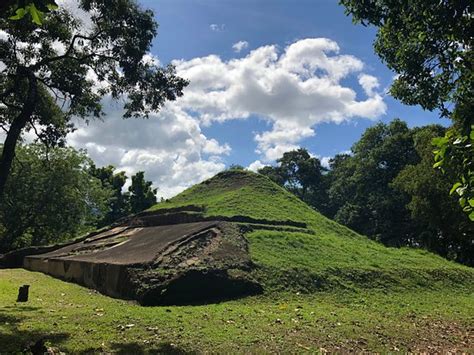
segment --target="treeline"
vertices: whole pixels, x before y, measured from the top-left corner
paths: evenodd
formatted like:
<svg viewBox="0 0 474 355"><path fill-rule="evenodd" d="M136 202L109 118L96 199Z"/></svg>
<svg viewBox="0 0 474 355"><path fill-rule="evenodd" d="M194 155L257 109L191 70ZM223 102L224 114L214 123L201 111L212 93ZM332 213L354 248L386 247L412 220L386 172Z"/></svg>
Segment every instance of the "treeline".
<svg viewBox="0 0 474 355"><path fill-rule="evenodd" d="M323 214L359 232L388 246L400 247L405 246L426 248L447 258L469 265L474 265L474 225L464 213L454 197L449 195L450 184L449 177L434 169L432 138L444 136L446 130L443 126L433 125L410 129L405 122L397 119L388 124L380 123L367 129L359 141L354 144L350 154L340 154L331 159L329 169L322 166L320 160L310 155L305 149L301 149L284 153L275 166L267 166L259 171L290 191Z"/></svg>
<svg viewBox="0 0 474 355"><path fill-rule="evenodd" d="M31 245L41 245L68 240L91 230L108 225L120 218L143 210L155 204L157 189L153 189L151 181L146 181L142 171L131 176L131 183L127 191L123 191L128 178L124 172L116 172L113 166L97 168L84 152L69 147L63 148L59 147L49 148L41 144L18 145L11 174L6 186L3 202L0 206L0 253Z"/></svg>

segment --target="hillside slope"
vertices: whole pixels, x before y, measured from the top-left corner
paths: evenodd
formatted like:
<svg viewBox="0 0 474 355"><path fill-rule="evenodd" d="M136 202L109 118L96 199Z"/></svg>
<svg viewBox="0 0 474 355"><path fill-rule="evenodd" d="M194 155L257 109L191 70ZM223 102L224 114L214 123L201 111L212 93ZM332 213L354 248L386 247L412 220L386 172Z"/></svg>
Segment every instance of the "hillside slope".
<svg viewBox="0 0 474 355"><path fill-rule="evenodd" d="M474 269L451 262L426 251L407 248L389 248L358 234L351 230L323 216L293 195L264 176L246 171L225 171L212 178L190 188L171 199L153 206L150 211L194 205L204 208L204 216L246 216L257 219L278 220L287 220L306 223L311 233L262 230L250 231L246 236L249 241L252 259L259 267L255 276L266 286L267 290L280 290L295 289L302 291L339 288L349 289L362 287L379 288L404 288L423 287L434 288L448 286L470 286L474 280Z"/></svg>

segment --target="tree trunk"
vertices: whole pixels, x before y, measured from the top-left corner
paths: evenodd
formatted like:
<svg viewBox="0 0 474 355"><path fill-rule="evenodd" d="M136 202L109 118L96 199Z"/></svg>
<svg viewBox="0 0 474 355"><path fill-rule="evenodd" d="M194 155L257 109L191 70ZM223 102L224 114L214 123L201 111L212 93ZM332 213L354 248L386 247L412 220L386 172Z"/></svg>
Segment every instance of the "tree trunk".
<svg viewBox="0 0 474 355"><path fill-rule="evenodd" d="M28 89L27 96L24 102L22 110L19 115L15 118L11 124L4 143L2 154L0 161L0 201L3 199L4 191L7 180L10 173L15 153L16 145L20 137L22 131L33 114L35 108L37 92L37 82L33 72L25 70L24 75L28 81Z"/></svg>

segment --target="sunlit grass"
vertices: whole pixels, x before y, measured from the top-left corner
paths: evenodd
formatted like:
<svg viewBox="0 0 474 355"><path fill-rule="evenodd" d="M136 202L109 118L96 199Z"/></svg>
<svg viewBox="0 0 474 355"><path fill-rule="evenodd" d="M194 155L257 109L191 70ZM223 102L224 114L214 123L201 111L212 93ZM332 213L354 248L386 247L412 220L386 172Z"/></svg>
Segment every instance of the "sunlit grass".
<svg viewBox="0 0 474 355"><path fill-rule="evenodd" d="M320 292L307 295L290 292L277 293L208 305L169 307L142 307L129 302L110 298L74 284L63 282L42 274L17 269L13 270L0 270L0 333L1 353L21 350L25 345L42 337L63 351L72 352L122 351L126 353L156 350L168 353L184 351L219 352L296 352L328 350L357 350L368 349L374 351L427 349L432 345L439 349L451 349L468 350L471 345L466 335L474 315L473 289L466 288L437 290L411 291L386 293L378 291L336 292ZM15 299L18 286L25 283L31 284L30 299L26 304L16 304Z"/></svg>

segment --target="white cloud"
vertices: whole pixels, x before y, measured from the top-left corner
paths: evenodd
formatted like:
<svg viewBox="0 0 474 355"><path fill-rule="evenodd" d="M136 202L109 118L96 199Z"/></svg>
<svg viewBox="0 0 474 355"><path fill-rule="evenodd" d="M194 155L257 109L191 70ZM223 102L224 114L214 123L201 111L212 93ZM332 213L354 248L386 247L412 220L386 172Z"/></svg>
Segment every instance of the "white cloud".
<svg viewBox="0 0 474 355"><path fill-rule="evenodd" d="M225 24L210 24L209 26L210 30L216 32L220 32L224 30L225 28Z"/></svg>
<svg viewBox="0 0 474 355"><path fill-rule="evenodd" d="M213 139L207 139L205 143L203 148L203 152L209 154L210 154L223 155L221 154L229 155L231 148L228 144L220 145L217 140Z"/></svg>
<svg viewBox="0 0 474 355"><path fill-rule="evenodd" d="M4 30L0 30L0 41L8 41L10 35L6 32Z"/></svg>
<svg viewBox="0 0 474 355"><path fill-rule="evenodd" d="M197 121L177 106L169 105L165 106L160 113L145 120L137 119L121 119L122 109L119 105L106 102L107 112L106 118L102 121L96 120L87 125L81 122L77 124L78 129L68 136L68 143L77 148L86 148L89 154L98 166L112 164L120 171L126 171L129 176L139 171L145 171L147 179L152 180L155 186L159 188L158 195L167 198L179 192L192 185L212 176L225 168L225 164L220 160L219 155L230 153L230 148L227 144L221 145L214 139L208 139L201 131Z"/></svg>
<svg viewBox="0 0 474 355"><path fill-rule="evenodd" d="M330 159L331 161L332 157L325 156L321 158L320 157L321 166L325 168L329 169L330 165Z"/></svg>
<svg viewBox="0 0 474 355"><path fill-rule="evenodd" d="M190 80L190 84L185 90L185 95L174 102L167 103L161 111L146 120L135 119L121 120L122 108L119 103L105 102L107 114L103 122L94 120L87 126L83 123L78 124L78 129L69 136L69 143L78 148L86 148L92 158L99 166L112 164L130 174L143 170L159 189L159 196L169 197L196 183L213 175L225 167L223 158L231 152L231 147L224 142L219 142L219 137L209 138L201 130L201 126L236 119L264 119L269 123L270 129L254 133L256 150L260 157L247 168L255 170L278 158L286 151L298 148L301 140L314 136L317 124L324 122L338 123L359 118L374 119L385 113L386 106L381 95L377 92L378 82L376 78L363 72L364 64L354 56L338 54L340 50L336 42L323 38L312 38L294 42L282 50L273 45L259 47L242 58L225 60L215 55L174 62L179 75ZM358 98L354 89L341 81L354 75L368 97ZM155 62L156 57L148 56L143 59Z"/></svg>
<svg viewBox="0 0 474 355"><path fill-rule="evenodd" d="M201 124L209 125L213 123L256 116L267 120L273 127L271 131L256 133L257 150L265 161L270 161L280 156L285 150L297 148L300 141L314 134L313 127L322 122L339 123L357 118L374 119L385 113L386 107L382 97L376 90L379 81L374 77L361 72L365 65L355 56L339 54L340 49L336 42L323 38L310 38L297 41L286 47L282 53L273 45L259 47L243 58L224 61L217 55L195 58L188 61L174 61L178 74L190 80L191 84L185 90L185 95L176 102L182 109L194 112ZM359 83L368 96L364 99L358 99L354 89L340 82L351 75L359 75Z"/></svg>
<svg viewBox="0 0 474 355"><path fill-rule="evenodd" d="M374 90L378 88L380 86L377 78L373 76L365 74L361 74L358 78L359 84L361 85L365 92L367 96L371 97L378 94L374 91Z"/></svg>
<svg viewBox="0 0 474 355"><path fill-rule="evenodd" d="M264 164L259 160L257 160L253 162L246 168L251 171L256 172L265 166L267 165L265 164Z"/></svg>
<svg viewBox="0 0 474 355"><path fill-rule="evenodd" d="M234 52L239 53L244 49L248 48L249 44L247 41L240 41L238 42L233 44L232 47L234 51Z"/></svg>

